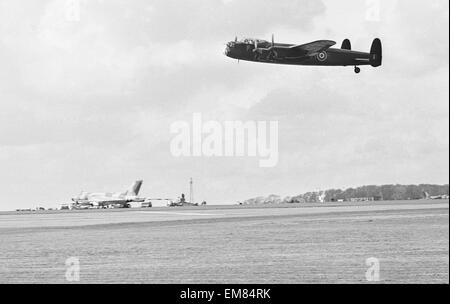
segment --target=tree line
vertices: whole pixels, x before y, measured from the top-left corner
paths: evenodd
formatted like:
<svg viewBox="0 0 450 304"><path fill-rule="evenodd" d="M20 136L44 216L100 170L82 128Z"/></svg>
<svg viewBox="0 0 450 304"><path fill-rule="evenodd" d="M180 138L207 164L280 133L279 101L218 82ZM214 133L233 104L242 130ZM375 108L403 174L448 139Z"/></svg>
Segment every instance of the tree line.
<svg viewBox="0 0 450 304"><path fill-rule="evenodd" d="M382 186L372 185L363 186L355 188L349 188L344 190L340 189L330 189L325 191L309 192L295 196L291 196L283 198L277 195L271 195L267 197L259 197L250 199L240 203L245 205L260 204L298 203L307 203L330 202L361 200L379 201L402 200L413 200L424 199L428 196L432 196L449 195L449 185L422 184L418 185L383 185Z"/></svg>

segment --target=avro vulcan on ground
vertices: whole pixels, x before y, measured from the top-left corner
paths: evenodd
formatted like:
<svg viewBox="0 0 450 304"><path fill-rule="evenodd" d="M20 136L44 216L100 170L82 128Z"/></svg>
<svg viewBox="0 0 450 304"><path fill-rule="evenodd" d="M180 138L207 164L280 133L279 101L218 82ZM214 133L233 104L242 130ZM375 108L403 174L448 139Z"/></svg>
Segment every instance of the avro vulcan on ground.
<svg viewBox="0 0 450 304"><path fill-rule="evenodd" d="M265 63L297 65L314 66L354 66L355 73L361 73L359 66L366 65L370 65L374 67L379 67L382 63L382 46L381 42L378 38L373 41L370 53L356 51L352 51L350 40L346 39L344 40L340 49L336 48L330 48L337 43L329 40L322 40L300 45L293 44L275 43L273 34L271 42L258 39L244 39L239 42L237 38L227 44L225 55L231 58L241 60Z"/></svg>

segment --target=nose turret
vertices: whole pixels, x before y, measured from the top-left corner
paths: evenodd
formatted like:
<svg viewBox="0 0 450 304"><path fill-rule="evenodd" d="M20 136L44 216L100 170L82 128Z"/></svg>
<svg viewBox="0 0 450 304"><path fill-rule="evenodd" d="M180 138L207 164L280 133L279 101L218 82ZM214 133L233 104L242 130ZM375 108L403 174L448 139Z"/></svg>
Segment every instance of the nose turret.
<svg viewBox="0 0 450 304"><path fill-rule="evenodd" d="M235 46L235 42L231 41L226 44L226 48L224 53L225 55L230 57Z"/></svg>

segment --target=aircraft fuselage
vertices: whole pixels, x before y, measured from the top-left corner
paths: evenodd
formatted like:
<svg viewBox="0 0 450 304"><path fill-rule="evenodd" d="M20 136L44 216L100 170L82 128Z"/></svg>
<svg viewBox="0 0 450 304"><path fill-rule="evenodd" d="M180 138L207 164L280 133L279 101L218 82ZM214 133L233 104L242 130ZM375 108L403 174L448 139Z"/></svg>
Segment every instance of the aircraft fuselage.
<svg viewBox="0 0 450 304"><path fill-rule="evenodd" d="M279 43L275 43L273 37L271 42L263 40L247 38L240 41L236 40L227 43L225 55L234 59L254 62L291 65L314 66L354 66L356 74L360 72L359 66L368 65L375 67L381 66L382 62L382 47L380 38L374 39L370 52L363 52L351 50L351 44L348 39L344 40L341 48L331 48L336 42L329 40L320 40L301 45Z"/></svg>
<svg viewBox="0 0 450 304"><path fill-rule="evenodd" d="M235 44L234 48L227 47L225 54L229 57L235 59L247 61L276 64L299 65L311 66L315 65L322 66L347 66L370 65L370 53L339 49L335 48L330 48L321 52L314 56L298 56L295 51L285 47L291 45L281 44L275 44L276 52L277 52L276 56L266 56L263 54L253 51L254 47L248 44ZM279 46L284 48L276 48Z"/></svg>

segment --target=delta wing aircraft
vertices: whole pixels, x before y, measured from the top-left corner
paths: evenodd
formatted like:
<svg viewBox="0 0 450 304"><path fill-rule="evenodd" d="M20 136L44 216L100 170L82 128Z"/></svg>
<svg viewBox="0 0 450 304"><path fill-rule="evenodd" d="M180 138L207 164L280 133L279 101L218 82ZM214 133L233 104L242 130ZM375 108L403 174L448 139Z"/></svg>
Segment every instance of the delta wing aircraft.
<svg viewBox="0 0 450 304"><path fill-rule="evenodd" d="M73 204L73 209L85 209L93 207L101 208L112 207L126 208L131 207L129 203L134 202L144 202L145 198L138 197L139 192L143 182L144 181L140 180L133 183L129 188L129 189L123 192L109 193L98 193L82 192L76 197L72 198Z"/></svg>
<svg viewBox="0 0 450 304"><path fill-rule="evenodd" d="M345 39L340 48L331 48L337 42L328 40L322 40L300 45L295 44L275 43L273 34L271 42L264 40L247 38L239 41L237 37L234 41L228 42L224 55L234 59L265 63L313 66L354 66L355 73L360 73L361 69L358 66L369 65L373 67L378 67L382 65L382 47L381 40L377 38L373 41L370 53L355 51L351 49L351 40Z"/></svg>
<svg viewBox="0 0 450 304"><path fill-rule="evenodd" d="M438 200L449 199L449 195L443 194L445 195L441 195L431 196L428 192L424 191L423 194L424 192L425 199L432 200Z"/></svg>

